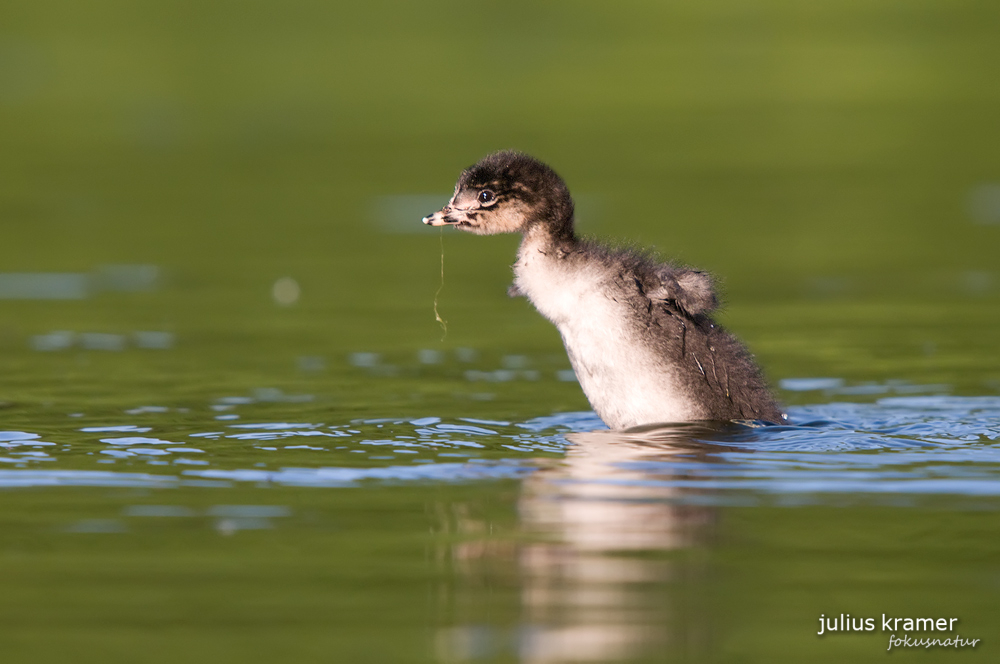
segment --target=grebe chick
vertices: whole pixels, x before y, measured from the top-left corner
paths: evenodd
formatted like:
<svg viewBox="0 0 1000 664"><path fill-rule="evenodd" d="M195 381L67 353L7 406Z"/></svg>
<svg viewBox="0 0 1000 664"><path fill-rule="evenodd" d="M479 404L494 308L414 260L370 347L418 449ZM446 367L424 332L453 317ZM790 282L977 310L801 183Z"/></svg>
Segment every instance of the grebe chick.
<svg viewBox="0 0 1000 664"><path fill-rule="evenodd" d="M475 234L521 233L523 237L513 269L515 277L510 296L523 295L558 328L581 387L597 414L614 430L645 424L699 420L755 419L779 423L786 421L749 352L709 317L718 304L709 274L655 262L635 251L609 248L577 237L574 231L574 203L563 180L547 165L516 151L495 152L462 172L448 205L422 220L430 226L450 225Z"/></svg>

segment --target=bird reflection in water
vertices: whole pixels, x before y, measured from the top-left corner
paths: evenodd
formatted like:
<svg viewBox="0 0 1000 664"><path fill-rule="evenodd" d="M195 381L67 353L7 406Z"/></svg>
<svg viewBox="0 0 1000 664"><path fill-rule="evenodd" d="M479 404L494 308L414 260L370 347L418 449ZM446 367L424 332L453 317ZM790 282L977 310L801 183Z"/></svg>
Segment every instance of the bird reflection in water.
<svg viewBox="0 0 1000 664"><path fill-rule="evenodd" d="M456 566L455 593L466 583L479 588L485 583L520 594L519 614L509 628L466 623L441 631L437 650L445 661L466 661L512 657L528 662L618 661L657 652L685 655L704 654L708 648L708 614L692 589L701 569L690 557L669 554L704 543L712 533L717 511L708 492L675 485L674 479L687 478L703 464L714 462L708 453L712 445L699 441L716 437L736 425L702 423L637 427L626 431L597 431L566 434L571 444L565 457L522 480L516 534L513 538L471 538L451 546L451 559ZM466 516L455 521L459 534L489 533L486 524ZM461 597L455 597L456 618L461 621Z"/></svg>

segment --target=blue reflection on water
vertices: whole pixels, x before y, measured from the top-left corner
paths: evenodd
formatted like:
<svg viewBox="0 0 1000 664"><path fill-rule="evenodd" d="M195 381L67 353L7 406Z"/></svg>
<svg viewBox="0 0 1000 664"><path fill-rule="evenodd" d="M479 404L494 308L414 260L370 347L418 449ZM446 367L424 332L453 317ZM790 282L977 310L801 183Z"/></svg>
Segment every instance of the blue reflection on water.
<svg viewBox="0 0 1000 664"><path fill-rule="evenodd" d="M269 483L294 486L333 487L350 486L366 480L399 481L467 481L489 479L503 479L522 476L535 470L533 465L505 460L497 463L483 464L446 463L413 465L395 465L383 467L365 468L328 467L322 468L284 468L277 471L268 471L252 469L228 470L196 470L184 471L185 475L211 479Z"/></svg>
<svg viewBox="0 0 1000 664"><path fill-rule="evenodd" d="M522 478L539 470L553 474L553 481L608 486L657 486L678 489L670 500L699 502L741 502L747 495L900 494L1000 495L1000 397L905 396L886 398L872 404L836 403L790 408L793 425L764 427L740 424L654 426L622 432L608 431L593 412L561 413L517 423L469 418L447 422L438 417L369 419L336 424L313 422L254 422L233 424L211 431L177 431L154 419L169 414L166 408L128 410L140 423L108 422L72 430L75 437L61 442L59 435L20 431L1 431L0 487L55 486L130 486L166 488L188 485L227 487L246 482L308 487L339 487L406 482L463 482ZM232 467L231 452L254 454L255 468ZM79 468L81 458L122 468L118 470ZM129 435L152 431L164 438ZM565 472L579 463L587 472ZM281 440L281 444L262 446L261 441ZM73 460L74 469L58 467ZM280 454L280 463L266 462Z"/></svg>

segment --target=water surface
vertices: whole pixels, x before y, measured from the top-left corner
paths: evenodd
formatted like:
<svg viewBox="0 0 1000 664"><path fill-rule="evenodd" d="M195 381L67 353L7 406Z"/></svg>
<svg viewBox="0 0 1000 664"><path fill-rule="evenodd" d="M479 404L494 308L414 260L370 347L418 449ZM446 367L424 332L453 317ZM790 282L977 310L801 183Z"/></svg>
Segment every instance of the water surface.
<svg viewBox="0 0 1000 664"><path fill-rule="evenodd" d="M580 2L517 6L404 3L123 3L9 0L0 11L0 651L6 662L695 662L866 661L885 656L888 634L816 634L820 615L957 617L960 634L984 640L972 653L928 649L920 658L992 657L998 613L998 423L1000 412L1000 234L996 6L988 3ZM460 170L490 151L511 146L538 155L563 174L577 199L581 232L654 247L663 257L716 273L726 302L719 320L749 345L789 410L792 426L699 424L609 433L588 409L555 330L523 301L506 298L517 238L440 233L418 221L447 197Z"/></svg>

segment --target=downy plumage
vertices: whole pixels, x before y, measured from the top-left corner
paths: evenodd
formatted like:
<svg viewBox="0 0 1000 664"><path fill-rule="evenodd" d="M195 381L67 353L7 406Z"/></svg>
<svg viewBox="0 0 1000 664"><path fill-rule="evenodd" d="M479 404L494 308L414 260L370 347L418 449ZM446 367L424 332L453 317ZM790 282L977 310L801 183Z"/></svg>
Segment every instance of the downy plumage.
<svg viewBox="0 0 1000 664"><path fill-rule="evenodd" d="M475 234L521 233L523 237L513 269L516 278L508 293L527 297L541 314L557 326L582 389L596 412L613 430L647 424L686 421L750 419L780 423L786 421L749 352L709 316L718 305L712 280L708 273L656 262L636 250L610 248L576 236L574 229L574 203L563 180L548 166L526 155L510 151L494 153L462 172L449 204L422 220L432 226L450 225Z"/></svg>

